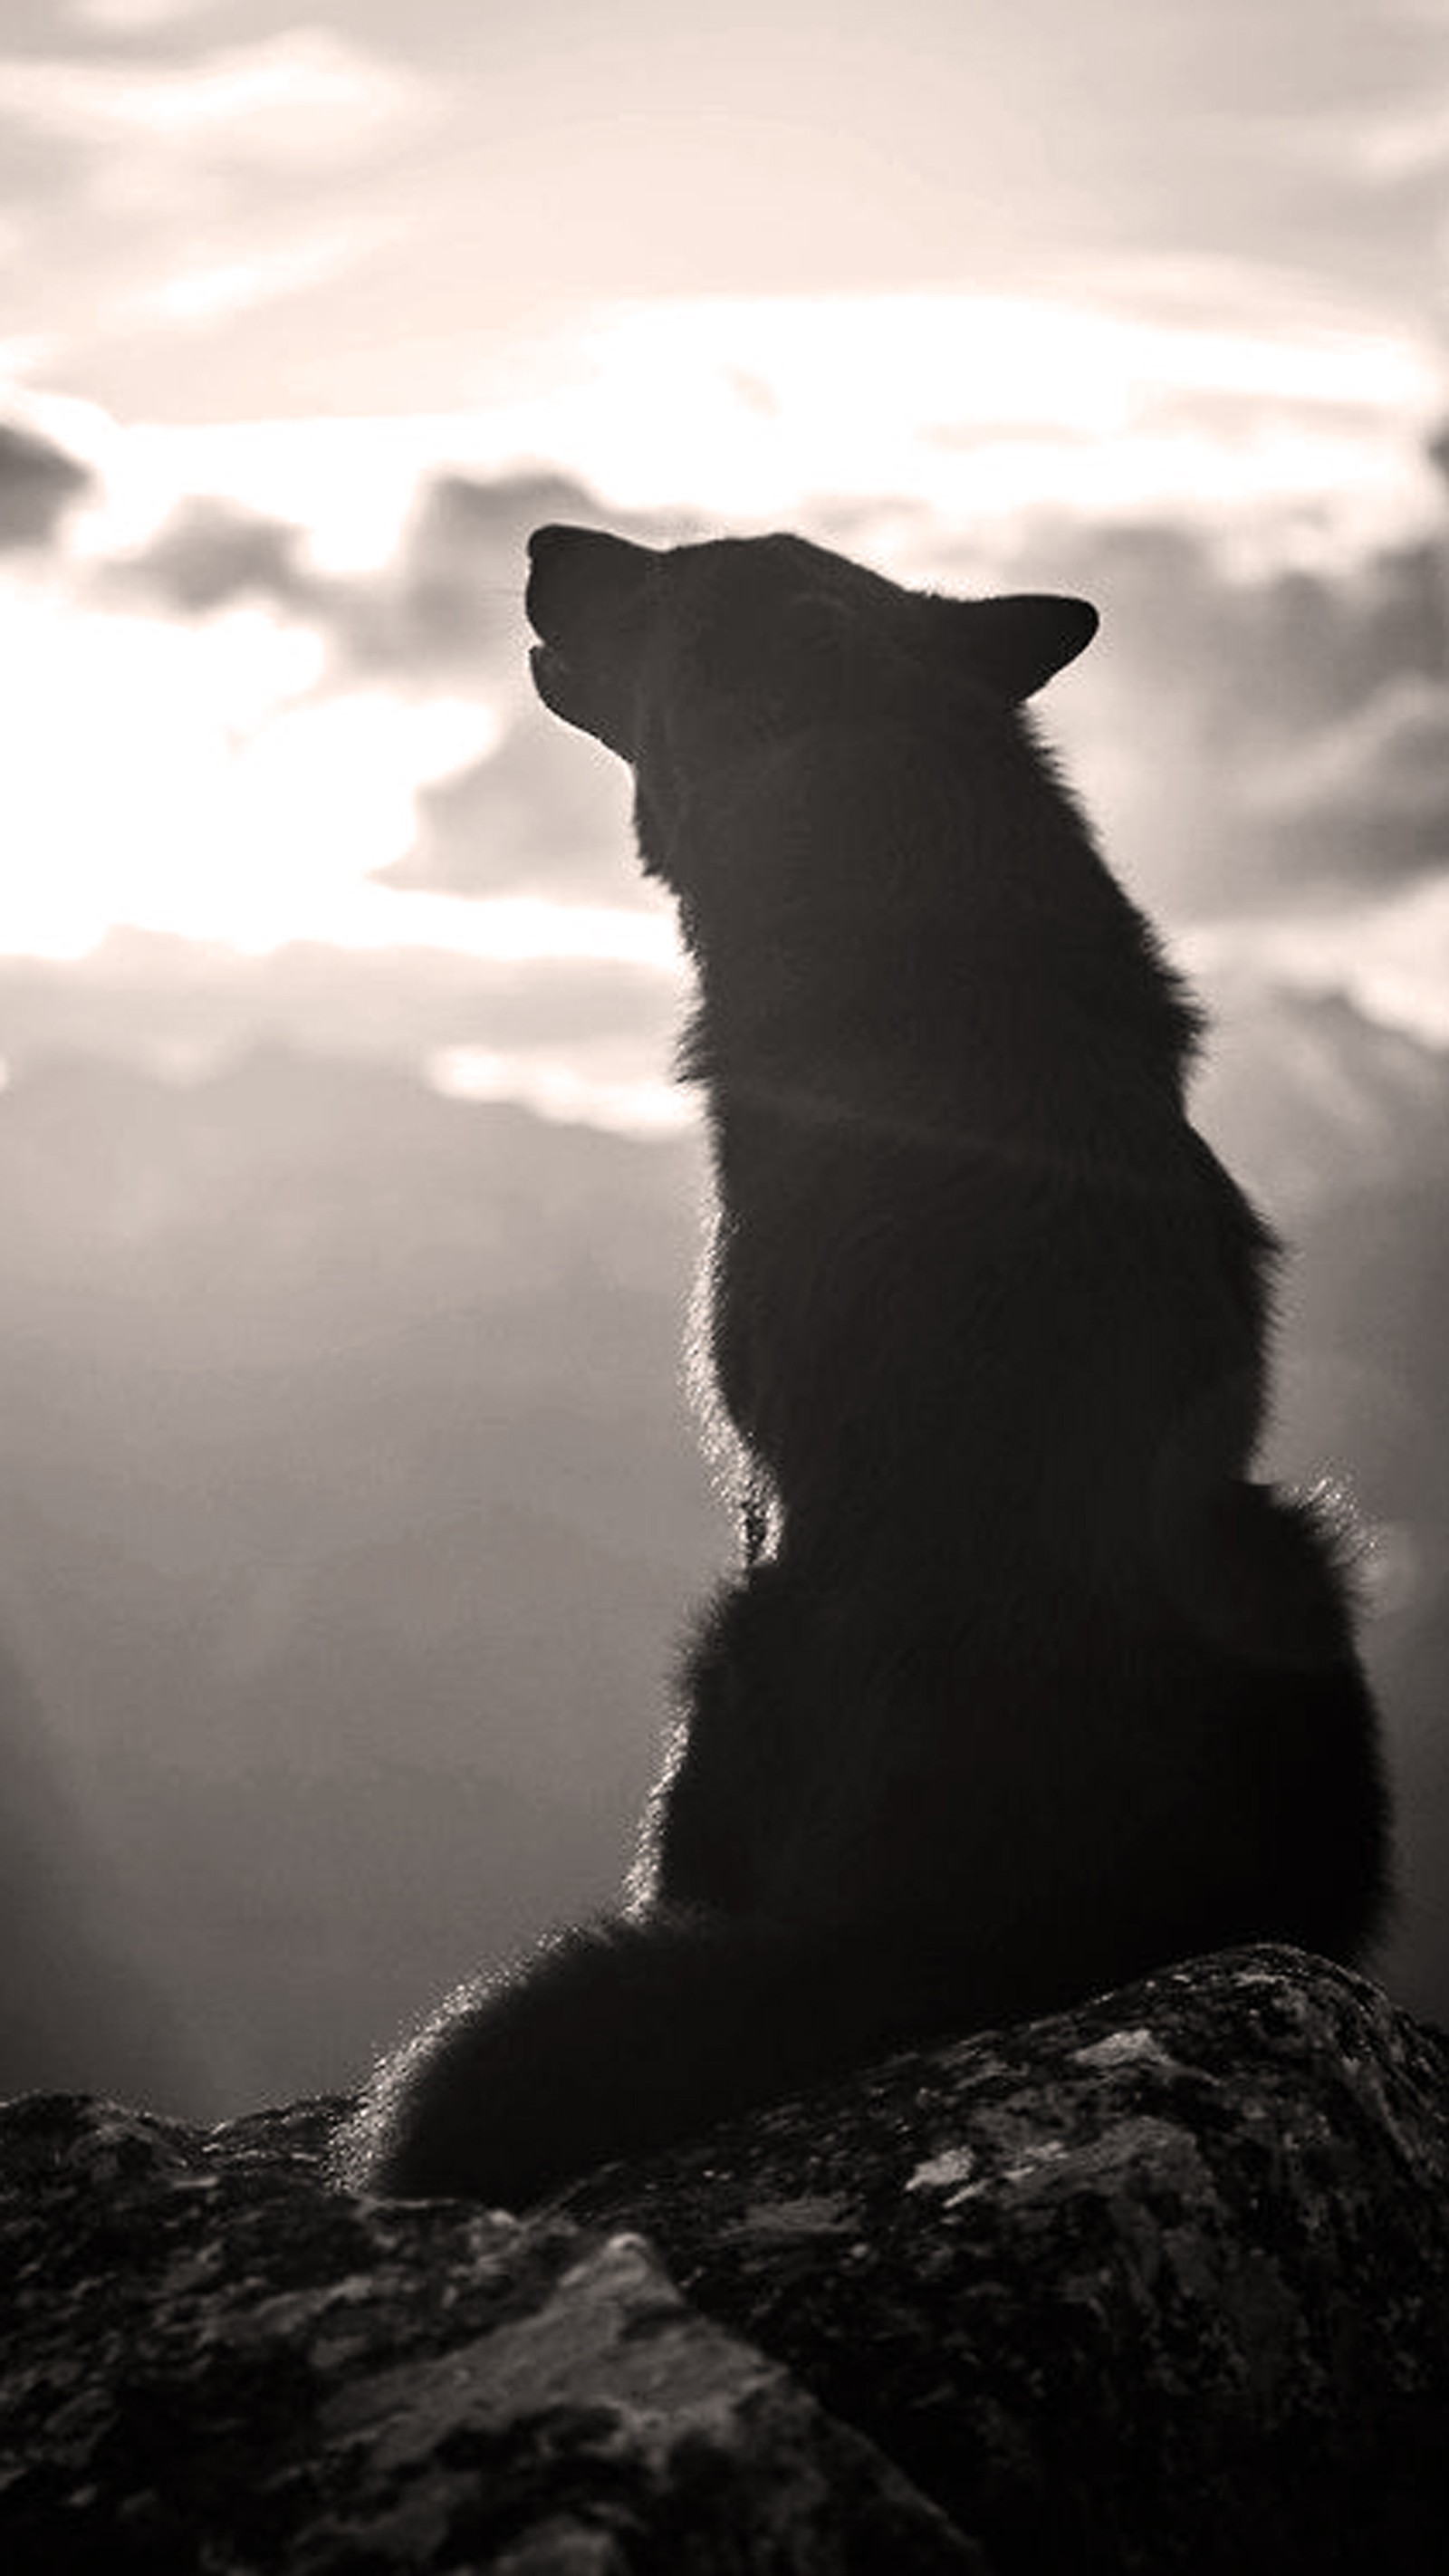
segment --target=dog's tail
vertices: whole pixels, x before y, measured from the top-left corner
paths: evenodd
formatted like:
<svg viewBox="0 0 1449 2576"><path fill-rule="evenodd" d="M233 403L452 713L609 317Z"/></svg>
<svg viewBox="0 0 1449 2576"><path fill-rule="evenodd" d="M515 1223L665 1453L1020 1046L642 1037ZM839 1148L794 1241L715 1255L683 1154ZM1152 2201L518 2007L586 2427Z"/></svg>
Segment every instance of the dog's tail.
<svg viewBox="0 0 1449 2576"><path fill-rule="evenodd" d="M945 2026L940 1982L923 1960L862 1927L808 1927L664 1913L639 1922L611 1921L554 1936L516 1969L459 1987L380 2067L336 2144L338 2178L355 2188L413 2197L470 2196L501 2206L526 2206L596 2165L664 2147L768 2100L783 2098Z"/></svg>

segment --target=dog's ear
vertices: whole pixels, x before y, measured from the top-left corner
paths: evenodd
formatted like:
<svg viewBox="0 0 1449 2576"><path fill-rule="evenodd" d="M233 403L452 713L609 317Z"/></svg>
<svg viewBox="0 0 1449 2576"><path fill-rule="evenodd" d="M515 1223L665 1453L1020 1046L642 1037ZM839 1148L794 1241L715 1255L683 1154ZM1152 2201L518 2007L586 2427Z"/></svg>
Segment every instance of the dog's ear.
<svg viewBox="0 0 1449 2576"><path fill-rule="evenodd" d="M952 604L955 649L971 675L1013 705L1029 697L1084 650L1098 630L1098 613L1088 602L1074 597L1043 594L1020 594Z"/></svg>

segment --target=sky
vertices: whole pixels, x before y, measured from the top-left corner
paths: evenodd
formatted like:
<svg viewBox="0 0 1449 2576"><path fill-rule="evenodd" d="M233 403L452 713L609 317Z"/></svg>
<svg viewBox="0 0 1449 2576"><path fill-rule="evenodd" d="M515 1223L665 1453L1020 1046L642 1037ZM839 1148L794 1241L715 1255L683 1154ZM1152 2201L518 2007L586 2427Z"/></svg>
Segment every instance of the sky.
<svg viewBox="0 0 1449 2576"><path fill-rule="evenodd" d="M328 1043L371 1042L381 956L395 981L387 1023L446 1080L636 1124L668 1116L649 1064L677 964L668 912L630 874L623 779L531 705L523 666L522 541L541 518L584 517L657 539L784 523L940 587L1088 587L1104 612L1102 640L1045 707L1122 866L1194 958L1332 985L1434 1043L1449 1043L1449 481L1428 450L1449 419L1449 7L1444 0L1038 0L778 0L714 8L553 0L506 12L450 0L292 8L244 0L9 0L0 41L0 655L10 720L0 799L0 1028L22 972L176 1037L187 979L246 993L290 1028L295 992L325 986ZM331 974L295 973L298 942Z"/></svg>

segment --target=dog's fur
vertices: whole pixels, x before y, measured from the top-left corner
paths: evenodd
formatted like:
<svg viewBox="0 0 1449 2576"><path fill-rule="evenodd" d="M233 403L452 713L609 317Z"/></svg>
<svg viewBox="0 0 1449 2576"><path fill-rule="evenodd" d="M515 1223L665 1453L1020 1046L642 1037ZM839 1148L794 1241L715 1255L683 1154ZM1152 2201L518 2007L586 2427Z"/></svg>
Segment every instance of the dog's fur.
<svg viewBox="0 0 1449 2576"><path fill-rule="evenodd" d="M1034 741L1020 703L1091 638L1095 613L1070 599L955 601L914 593L791 536L649 550L594 532L550 527L531 541L535 682L546 703L634 765L642 862L673 890L699 983L682 1069L705 1090L718 1186L708 1340L718 1404L738 1454L748 1562L703 1616L686 1669L678 1744L653 1808L634 1918L561 1936L512 1976L463 1988L379 2073L347 2140L344 2169L377 2188L527 2201L600 2159L648 2148L910 2041L1039 2012L1194 1951L1265 1937L1358 1957L1386 1899L1385 1799L1343 1578L1325 1516L1249 1477L1263 1412L1271 1237L1188 1121L1183 1099L1197 1016Z"/></svg>

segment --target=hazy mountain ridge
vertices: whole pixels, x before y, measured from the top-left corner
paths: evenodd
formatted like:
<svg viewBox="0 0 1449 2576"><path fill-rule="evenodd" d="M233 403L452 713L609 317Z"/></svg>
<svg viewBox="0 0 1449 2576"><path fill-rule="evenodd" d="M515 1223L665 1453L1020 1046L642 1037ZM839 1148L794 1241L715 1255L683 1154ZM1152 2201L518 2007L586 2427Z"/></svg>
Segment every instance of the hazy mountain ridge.
<svg viewBox="0 0 1449 2576"><path fill-rule="evenodd" d="M355 2064L376 2026L449 1973L617 1878L661 1726L671 1638L722 1533L678 1395L678 1335L695 1234L690 1154L544 1123L519 1110L448 1102L389 1067L321 1063L268 1047L199 1086L172 1086L99 1059L42 1065L0 1097L0 1391L7 1427L0 1622L22 1655L131 1894L141 1955L175 1953L187 2020L203 2011L210 1983L229 1988L237 2033L212 2054L230 2099ZM373 1896L380 1883L404 1917L431 1908L413 1952ZM331 1996L307 2007L297 1960L330 1962ZM352 1992L351 2028L319 2035Z"/></svg>
<svg viewBox="0 0 1449 2576"><path fill-rule="evenodd" d="M127 1907L117 1940L147 1966L209 2072L208 2099L233 2104L347 2076L408 2004L548 1919L604 1899L621 1869L667 1707L668 1664L691 1602L731 1546L680 1397L680 1341L695 1244L700 1157L693 1142L643 1143L443 1097L386 1062L318 1059L266 1044L198 1083L172 1085L105 1058L37 1060L0 1097L0 1395L6 1419L0 1628L27 1668ZM1352 1468L1370 1511L1395 1525L1404 1581L1372 1641L1412 1768L1412 1875L1427 1886L1449 1835L1449 1785L1435 1730L1444 1670L1449 1369L1448 1063L1334 1002L1268 1002L1229 1013L1204 1091L1203 1123L1297 1234L1282 1454ZM1412 1986L1449 1999L1449 1930L1414 1900Z"/></svg>

